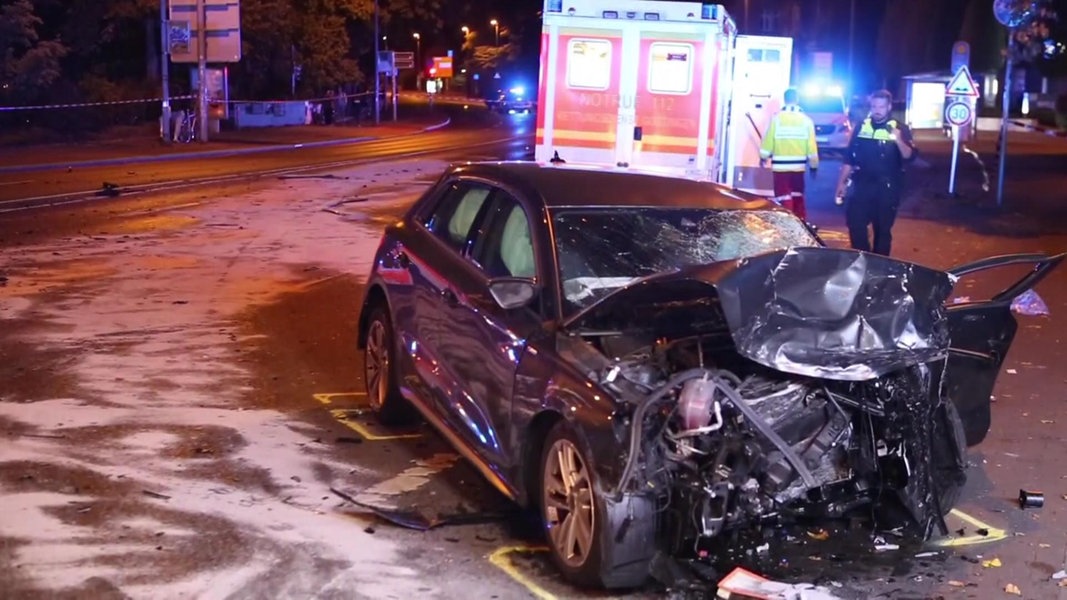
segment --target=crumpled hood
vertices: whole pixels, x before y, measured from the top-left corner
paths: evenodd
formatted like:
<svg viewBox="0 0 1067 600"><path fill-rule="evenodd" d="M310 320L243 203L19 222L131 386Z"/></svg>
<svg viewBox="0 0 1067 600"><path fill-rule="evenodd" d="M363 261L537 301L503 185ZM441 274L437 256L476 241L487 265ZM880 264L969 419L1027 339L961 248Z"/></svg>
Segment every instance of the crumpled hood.
<svg viewBox="0 0 1067 600"><path fill-rule="evenodd" d="M947 273L886 257L850 250L815 247L779 251L733 261L698 266L646 278L605 297L567 323L568 328L653 331L657 337L676 338L728 330L739 353L760 364L787 373L836 380L858 381L872 379L908 366L946 357L950 342L944 304L955 282Z"/></svg>

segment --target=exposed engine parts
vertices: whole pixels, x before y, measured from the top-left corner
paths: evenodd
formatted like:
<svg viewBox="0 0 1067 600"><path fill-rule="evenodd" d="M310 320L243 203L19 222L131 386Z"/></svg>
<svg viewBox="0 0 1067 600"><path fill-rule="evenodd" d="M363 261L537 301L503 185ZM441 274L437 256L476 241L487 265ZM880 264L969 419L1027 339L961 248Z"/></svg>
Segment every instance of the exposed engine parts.
<svg viewBox="0 0 1067 600"><path fill-rule="evenodd" d="M931 424L942 418L948 428L956 414L942 406L940 390L929 366L921 365L869 382L830 382L785 374L755 365L731 364L731 370L714 364L715 352L706 350L701 340L687 340L674 345L638 351L617 362L603 375L606 385L620 378L649 393L634 401L630 451L615 493L656 490L670 522L668 539L673 551L694 550L700 542L726 531L780 517L841 517L856 509L896 499L927 533L949 507L942 508L932 466L932 445L957 442L932 439Z"/></svg>

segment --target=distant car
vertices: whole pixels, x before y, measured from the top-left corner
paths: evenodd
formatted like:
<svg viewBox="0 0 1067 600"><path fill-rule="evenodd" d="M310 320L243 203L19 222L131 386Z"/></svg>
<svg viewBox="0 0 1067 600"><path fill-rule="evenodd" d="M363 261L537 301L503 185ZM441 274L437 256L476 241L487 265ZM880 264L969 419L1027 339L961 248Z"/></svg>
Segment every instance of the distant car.
<svg viewBox="0 0 1067 600"><path fill-rule="evenodd" d="M521 113L536 111L536 104L531 98L527 96L524 86L515 86L507 90L499 90L497 95L493 98L486 100L486 104L489 109L497 112L506 113Z"/></svg>
<svg viewBox="0 0 1067 600"><path fill-rule="evenodd" d="M821 152L834 153L842 153L847 149L852 133L852 124L849 118L848 107L842 94L837 89L819 90L821 91L807 90L801 94L800 103L801 109L814 121L817 146Z"/></svg>
<svg viewBox="0 0 1067 600"><path fill-rule="evenodd" d="M452 166L380 240L362 305L358 330L368 396L382 421L396 423L420 413L503 494L540 512L553 562L571 583L629 588L647 580L654 556L695 557L711 540L744 527L790 519L902 513L926 536L957 502L965 479L966 445L979 443L990 427L990 394L1016 329L1011 300L1045 276L1064 256L1027 255L989 259L947 273L877 255L825 247L800 219L771 202L705 182L614 169L531 163L477 163ZM1020 282L988 301L945 305L957 276L1016 262L1036 265Z"/></svg>

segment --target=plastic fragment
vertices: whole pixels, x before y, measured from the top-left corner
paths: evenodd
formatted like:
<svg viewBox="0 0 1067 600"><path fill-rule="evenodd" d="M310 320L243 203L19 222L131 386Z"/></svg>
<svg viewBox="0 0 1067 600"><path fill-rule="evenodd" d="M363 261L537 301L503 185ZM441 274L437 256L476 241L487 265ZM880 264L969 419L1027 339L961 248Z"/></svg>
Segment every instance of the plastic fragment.
<svg viewBox="0 0 1067 600"><path fill-rule="evenodd" d="M1019 587L1014 584L1010 583L1005 586L1004 590L1006 593L1021 596L1021 591Z"/></svg>
<svg viewBox="0 0 1067 600"><path fill-rule="evenodd" d="M1051 314L1048 307L1035 290L1030 289L1016 297L1011 304L1011 310L1017 314L1029 316L1043 316Z"/></svg>
<svg viewBox="0 0 1067 600"><path fill-rule="evenodd" d="M956 580L950 580L947 582L949 586L962 588L967 586L964 582Z"/></svg>
<svg viewBox="0 0 1067 600"><path fill-rule="evenodd" d="M1052 577L1053 580L1060 580L1067 579L1067 570L1060 570L1053 574Z"/></svg>
<svg viewBox="0 0 1067 600"><path fill-rule="evenodd" d="M995 558L988 560L983 560L981 564L986 568L997 568L1002 566L1002 563L999 558Z"/></svg>
<svg viewBox="0 0 1067 600"><path fill-rule="evenodd" d="M930 552L925 552L919 553L915 555L915 558L926 558L936 556L941 553L934 551L928 551Z"/></svg>
<svg viewBox="0 0 1067 600"><path fill-rule="evenodd" d="M823 541L829 539L829 534L826 530L822 529L818 529L814 531L808 531L807 534L810 538L819 541Z"/></svg>

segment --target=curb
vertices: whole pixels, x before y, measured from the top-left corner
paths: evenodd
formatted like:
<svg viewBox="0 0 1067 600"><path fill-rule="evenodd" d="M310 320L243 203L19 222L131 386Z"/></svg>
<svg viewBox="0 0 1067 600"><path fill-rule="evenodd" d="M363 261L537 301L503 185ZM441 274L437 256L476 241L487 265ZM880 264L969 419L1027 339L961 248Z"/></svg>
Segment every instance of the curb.
<svg viewBox="0 0 1067 600"><path fill-rule="evenodd" d="M361 143L383 139L404 137L437 130L448 126L452 122L450 117L439 123L411 132L390 136L372 137L368 136L311 142L302 142L287 144L277 144L251 148L197 151L155 156L131 156L70 162L48 163L0 167L0 174L30 172L70 168L81 168L170 161L192 158L216 158L309 148L318 148Z"/></svg>

